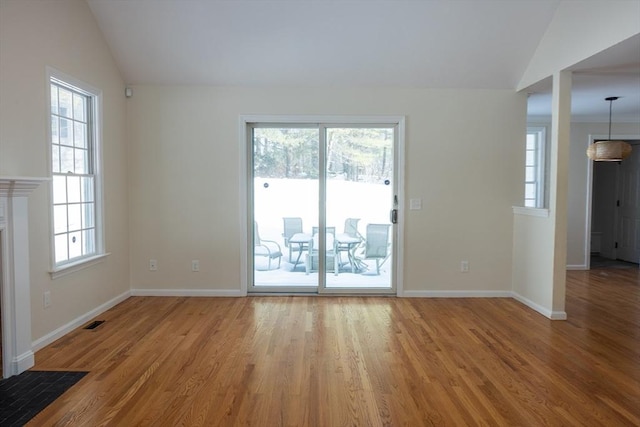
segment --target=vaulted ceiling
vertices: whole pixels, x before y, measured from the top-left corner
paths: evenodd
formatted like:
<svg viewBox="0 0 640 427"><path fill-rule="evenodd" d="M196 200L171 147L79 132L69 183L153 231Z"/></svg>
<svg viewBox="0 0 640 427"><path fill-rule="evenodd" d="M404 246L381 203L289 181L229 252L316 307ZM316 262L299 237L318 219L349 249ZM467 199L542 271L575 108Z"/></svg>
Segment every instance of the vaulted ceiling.
<svg viewBox="0 0 640 427"><path fill-rule="evenodd" d="M226 86L409 87L487 89L512 89L516 87L555 12L559 0L457 0L414 1L394 0L304 0L294 1L250 0L246 1L194 0L87 0L98 23L128 84L165 84ZM621 114L640 114L640 39L620 50L627 53L599 66L585 65L591 72L590 77L577 76L574 80L573 114L595 117L609 111L604 96L625 96L626 101L616 106ZM549 86L540 84L531 98L530 109L533 115L548 114ZM597 74L609 76L609 80L596 78ZM618 70L614 79L610 70Z"/></svg>

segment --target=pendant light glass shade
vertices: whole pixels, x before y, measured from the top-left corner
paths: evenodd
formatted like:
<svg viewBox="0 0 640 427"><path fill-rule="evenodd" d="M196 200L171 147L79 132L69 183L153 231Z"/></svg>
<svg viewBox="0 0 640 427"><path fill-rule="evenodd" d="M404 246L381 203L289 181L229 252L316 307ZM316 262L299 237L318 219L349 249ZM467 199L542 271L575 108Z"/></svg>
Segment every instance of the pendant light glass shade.
<svg viewBox="0 0 640 427"><path fill-rule="evenodd" d="M631 145L623 141L611 141L611 124L612 102L618 99L618 97L609 97L604 99L610 102L609 123L609 139L605 141L598 141L590 145L587 150L586 153L589 158L595 161L607 161L611 162L623 160L631 154L632 149Z"/></svg>

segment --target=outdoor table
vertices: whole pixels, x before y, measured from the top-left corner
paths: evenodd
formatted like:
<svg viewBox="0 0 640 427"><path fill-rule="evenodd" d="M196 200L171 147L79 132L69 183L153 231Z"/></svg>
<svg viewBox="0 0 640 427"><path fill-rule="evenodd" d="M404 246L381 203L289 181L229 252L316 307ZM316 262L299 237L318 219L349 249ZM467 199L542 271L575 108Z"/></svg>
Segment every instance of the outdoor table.
<svg viewBox="0 0 640 427"><path fill-rule="evenodd" d="M336 235L335 239L337 246L343 245L346 247L348 260L351 267L352 273L356 273L358 264L357 260L355 256L355 251L358 246L362 241L360 238L341 233Z"/></svg>
<svg viewBox="0 0 640 427"><path fill-rule="evenodd" d="M335 245L345 245L347 248L347 254L349 263L351 267L352 273L356 273L357 267L357 261L354 254L355 250L362 240L356 237L341 233L342 234L336 234L335 239ZM298 244L298 254L292 270L296 268L299 263L304 248L308 246L313 237L311 234L305 233L295 233L289 240L289 244Z"/></svg>
<svg viewBox="0 0 640 427"><path fill-rule="evenodd" d="M307 248L309 243L313 237L311 234L303 233L296 233L288 240L289 244L298 244L298 255L293 267L293 271L297 267L303 251L303 250L307 244Z"/></svg>

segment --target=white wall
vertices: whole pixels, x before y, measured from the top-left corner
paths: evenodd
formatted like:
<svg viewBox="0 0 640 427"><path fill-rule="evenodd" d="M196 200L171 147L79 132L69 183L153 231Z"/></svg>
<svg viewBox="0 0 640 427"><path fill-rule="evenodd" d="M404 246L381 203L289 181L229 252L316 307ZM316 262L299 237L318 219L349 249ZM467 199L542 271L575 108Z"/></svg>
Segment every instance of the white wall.
<svg viewBox="0 0 640 427"><path fill-rule="evenodd" d="M128 103L131 174L131 281L133 289L204 289L221 290L240 289L240 260L241 240L239 202L239 116L243 114L407 115L406 159L406 197L423 199L423 211L406 211L404 289L411 291L459 290L464 291L511 291L512 223L511 205L521 202L523 195L524 134L527 97L510 91L375 89L270 89L137 86ZM159 260L158 272L149 272L147 262L152 258ZM200 273L190 271L190 259L200 259ZM470 273L459 273L462 259L470 261Z"/></svg>
<svg viewBox="0 0 640 427"><path fill-rule="evenodd" d="M575 157L570 142L572 133L569 128L570 118L570 96L571 76L566 70L580 62L640 32L640 2L618 1L597 1L583 2L561 1L552 21L545 33L518 86L519 91L553 75L554 94L552 123L552 151L550 159L551 169L549 178L551 183L549 204L550 222L541 234L536 232L545 220L516 218L514 230L514 290L517 295L520 288L524 293L536 288L536 299L530 299L526 294L520 296L540 311L551 317L564 318L565 271L566 264L572 262L569 258L570 246L575 248L574 236L577 222L573 222L569 208L581 203L573 200L575 195L571 194L570 176L572 169L570 165ZM547 248L553 252L553 256L547 259L541 258L527 259L525 255L531 247L536 248L535 253L539 253L541 248ZM546 277L541 281L537 281L528 273L536 268L546 272ZM616 22L615 29L609 31L601 22ZM525 283L517 282L525 279Z"/></svg>
<svg viewBox="0 0 640 427"><path fill-rule="evenodd" d="M608 133L608 123L571 122L571 131L567 209L568 214L567 235L567 267L571 269L586 269L588 255L586 251L588 227L588 199L589 175L588 171L590 159L585 155L591 136L605 137ZM618 136L630 138L640 136L640 123L614 123L613 128ZM544 126L547 130L547 137L551 134L551 122L538 119L528 123L528 126ZM600 195L614 197L614 191L612 186L603 181ZM610 170L616 164L593 163L594 167L602 167L606 176L606 170ZM613 236L605 237L606 242L610 247L613 243ZM594 212L597 221L598 214L605 215L606 211ZM604 231L595 229L592 231ZM597 203L594 208L598 208Z"/></svg>
<svg viewBox="0 0 640 427"><path fill-rule="evenodd" d="M86 3L81 0L37 1L1 0L0 5L0 176L50 176L46 135L48 123L46 66L50 66L103 90L103 147L106 247L111 254L104 262L81 271L55 280L50 280L50 229L49 186L43 184L29 198L30 209L29 228L30 236L32 337L36 340L121 294L129 290L127 171L124 85L105 42ZM51 292L52 306L47 309L43 309L43 294L46 290Z"/></svg>
<svg viewBox="0 0 640 427"><path fill-rule="evenodd" d="M581 1L563 0L559 4L553 19L543 37L518 86L519 91L550 76L557 71L564 70L612 46L640 33L640 2L633 0L599 0Z"/></svg>
<svg viewBox="0 0 640 427"><path fill-rule="evenodd" d="M513 254L514 263L513 274L513 293L531 307L537 307L538 311L550 315L553 299L549 287L540 285L549 282L549 278L553 276L553 242L548 239L542 239L538 237L550 234L553 229L553 219L549 217L541 217L515 214L514 219L514 231Z"/></svg>
<svg viewBox="0 0 640 427"><path fill-rule="evenodd" d="M589 165L590 161L586 155L586 149L591 142L590 137L606 137L608 133L608 123L571 123L571 139L569 167L568 218L567 241L568 248L567 255L567 264L569 268L577 269L586 268L587 263L586 254L588 257L586 246L587 242L586 235L588 228L587 220L589 173ZM613 123L613 135L617 138L626 136L632 139L640 135L640 123Z"/></svg>

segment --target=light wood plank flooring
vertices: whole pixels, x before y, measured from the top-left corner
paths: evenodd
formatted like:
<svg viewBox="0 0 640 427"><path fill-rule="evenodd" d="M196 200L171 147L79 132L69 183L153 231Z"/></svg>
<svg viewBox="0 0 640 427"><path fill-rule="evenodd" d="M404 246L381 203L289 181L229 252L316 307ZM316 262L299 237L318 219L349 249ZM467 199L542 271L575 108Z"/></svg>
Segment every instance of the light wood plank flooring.
<svg viewBox="0 0 640 427"><path fill-rule="evenodd" d="M551 321L511 299L406 299L375 297L275 297L213 298L133 297L97 318L107 322L92 331L79 329L36 353L36 369L89 370L90 374L40 414L28 425L119 426L222 426L241 425L264 426L454 426L477 425L502 426L640 426L640 272L636 269L568 273L567 321Z"/></svg>

